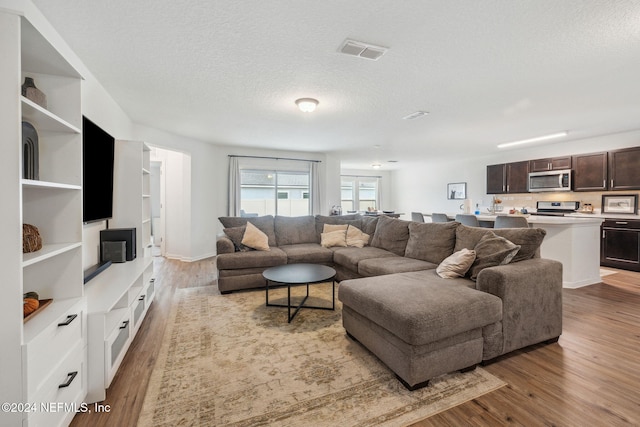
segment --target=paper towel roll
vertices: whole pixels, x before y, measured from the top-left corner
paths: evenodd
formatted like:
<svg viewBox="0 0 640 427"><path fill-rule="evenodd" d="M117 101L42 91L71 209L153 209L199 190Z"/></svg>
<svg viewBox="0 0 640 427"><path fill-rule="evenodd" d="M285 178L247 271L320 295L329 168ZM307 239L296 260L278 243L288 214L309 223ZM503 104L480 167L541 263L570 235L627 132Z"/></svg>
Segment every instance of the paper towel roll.
<svg viewBox="0 0 640 427"><path fill-rule="evenodd" d="M473 211L473 203L471 199L465 199L463 203L463 212L466 214L471 214Z"/></svg>

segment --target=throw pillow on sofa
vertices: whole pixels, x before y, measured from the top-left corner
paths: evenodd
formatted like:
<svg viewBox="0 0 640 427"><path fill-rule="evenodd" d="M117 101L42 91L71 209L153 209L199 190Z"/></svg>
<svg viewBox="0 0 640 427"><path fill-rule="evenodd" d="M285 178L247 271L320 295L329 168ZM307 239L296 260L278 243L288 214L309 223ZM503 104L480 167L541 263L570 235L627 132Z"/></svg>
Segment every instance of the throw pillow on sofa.
<svg viewBox="0 0 640 427"><path fill-rule="evenodd" d="M358 228L350 224L347 229L346 236L346 246L353 247L361 248L368 245L370 236L362 231Z"/></svg>
<svg viewBox="0 0 640 427"><path fill-rule="evenodd" d="M328 248L331 247L347 247L346 238L346 229L342 230L339 229L337 230L325 232L321 234L321 246Z"/></svg>
<svg viewBox="0 0 640 427"><path fill-rule="evenodd" d="M337 231L344 231L346 234L346 231L349 225L347 224L324 224L323 227L323 231L321 232L325 233Z"/></svg>
<svg viewBox="0 0 640 427"><path fill-rule="evenodd" d="M486 268L510 263L520 249L520 246L515 244L504 238L496 235L491 231L483 236L475 247L476 258L469 271L471 279L475 281L479 273Z"/></svg>
<svg viewBox="0 0 640 427"><path fill-rule="evenodd" d="M456 230L456 238L454 252L461 250L462 248L473 249L478 243L482 237L489 233L502 237L517 245L522 246L512 261L513 262L534 258L538 252L546 233L545 229L535 228L518 228L490 229L478 227L473 227L460 224Z"/></svg>
<svg viewBox="0 0 640 427"><path fill-rule="evenodd" d="M223 229L223 231L227 237L231 240L234 245L236 252L243 252L248 251L253 249L246 246L242 244L242 240L245 234L246 226L241 226L239 227L235 227L227 228Z"/></svg>
<svg viewBox="0 0 640 427"><path fill-rule="evenodd" d="M454 253L441 262L436 269L436 273L443 278L450 278L463 277L471 267L476 258L476 252L465 248L460 251Z"/></svg>
<svg viewBox="0 0 640 427"><path fill-rule="evenodd" d="M263 232L251 223L247 222L246 229L243 238L241 242L244 245L257 250L266 251L270 250L268 242L268 236Z"/></svg>
<svg viewBox="0 0 640 427"><path fill-rule="evenodd" d="M229 228L243 226L249 222L258 228L268 236L269 246L277 246L274 224L274 217L271 215L264 215L266 216L254 217L218 217L219 220L225 228Z"/></svg>

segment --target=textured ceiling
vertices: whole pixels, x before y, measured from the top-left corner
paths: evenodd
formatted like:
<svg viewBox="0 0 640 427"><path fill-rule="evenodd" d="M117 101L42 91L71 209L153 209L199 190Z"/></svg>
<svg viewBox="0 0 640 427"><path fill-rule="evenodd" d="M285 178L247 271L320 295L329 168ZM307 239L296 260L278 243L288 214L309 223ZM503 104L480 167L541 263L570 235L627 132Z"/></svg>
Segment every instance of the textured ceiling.
<svg viewBox="0 0 640 427"><path fill-rule="evenodd" d="M380 160L386 169L395 167L386 160L408 161L455 152L471 156L496 152L496 144L568 130L570 140L640 128L640 0L407 0L399 1L353 0L240 1L234 0L33 0L38 7L108 91L135 122L216 144L317 152L336 152L345 167L367 167ZM338 54L339 46L349 38L390 48L377 62ZM301 97L315 97L321 102L316 112L307 115L297 110L294 101ZM409 122L401 118L420 109L430 115Z"/></svg>

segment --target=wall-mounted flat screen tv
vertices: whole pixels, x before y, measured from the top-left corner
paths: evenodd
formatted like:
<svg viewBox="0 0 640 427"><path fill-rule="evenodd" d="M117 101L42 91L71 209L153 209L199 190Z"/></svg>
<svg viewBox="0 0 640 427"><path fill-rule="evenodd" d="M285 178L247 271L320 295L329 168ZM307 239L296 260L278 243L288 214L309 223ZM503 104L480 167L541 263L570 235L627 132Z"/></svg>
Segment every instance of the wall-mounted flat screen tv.
<svg viewBox="0 0 640 427"><path fill-rule="evenodd" d="M82 130L83 142L83 223L91 222L109 219L113 214L113 188L115 139L109 134L83 115L83 126Z"/></svg>

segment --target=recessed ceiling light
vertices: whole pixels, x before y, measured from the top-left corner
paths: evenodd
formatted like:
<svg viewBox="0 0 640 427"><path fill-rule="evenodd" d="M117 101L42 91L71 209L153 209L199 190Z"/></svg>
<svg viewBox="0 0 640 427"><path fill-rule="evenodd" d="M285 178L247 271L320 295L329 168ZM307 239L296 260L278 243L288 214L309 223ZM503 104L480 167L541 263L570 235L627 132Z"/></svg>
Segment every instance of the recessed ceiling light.
<svg viewBox="0 0 640 427"><path fill-rule="evenodd" d="M389 160L387 162L392 163L396 163L399 161L397 160Z"/></svg>
<svg viewBox="0 0 640 427"><path fill-rule="evenodd" d="M380 169L382 165L379 163L375 163L371 165L372 167L372 168L376 169Z"/></svg>
<svg viewBox="0 0 640 427"><path fill-rule="evenodd" d="M319 101L315 99L311 98L300 98L295 101L295 102L299 109L303 112L313 112L316 108L319 103Z"/></svg>
<svg viewBox="0 0 640 427"><path fill-rule="evenodd" d="M569 134L566 130L565 131L552 134L527 139L504 143L497 145L498 148L504 148L524 144L549 140L563 137Z"/></svg>

